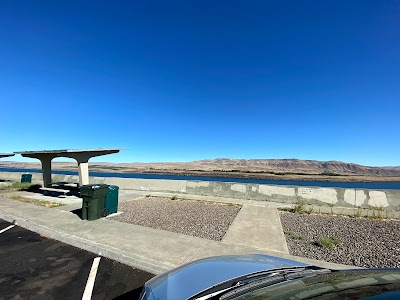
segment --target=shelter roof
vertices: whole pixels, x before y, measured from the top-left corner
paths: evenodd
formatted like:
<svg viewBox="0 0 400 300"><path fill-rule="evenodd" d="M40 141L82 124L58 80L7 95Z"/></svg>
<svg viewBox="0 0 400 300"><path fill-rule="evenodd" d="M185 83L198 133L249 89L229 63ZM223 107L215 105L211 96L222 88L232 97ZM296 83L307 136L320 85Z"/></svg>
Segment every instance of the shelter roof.
<svg viewBox="0 0 400 300"><path fill-rule="evenodd" d="M117 148L105 148L101 149L74 149L52 150L46 150L28 151L14 152L20 154L24 157L37 158L39 159L44 158L48 158L50 159L58 157L67 157L77 159L79 158L80 160L85 159L87 160L93 157L117 153L123 149Z"/></svg>
<svg viewBox="0 0 400 300"><path fill-rule="evenodd" d="M114 153L118 152L124 149L118 148L99 148L97 149L72 149L52 150L43 150L27 151L23 151L15 152L13 153L20 154L63 154L82 153L96 153L100 152L103 153L105 152Z"/></svg>

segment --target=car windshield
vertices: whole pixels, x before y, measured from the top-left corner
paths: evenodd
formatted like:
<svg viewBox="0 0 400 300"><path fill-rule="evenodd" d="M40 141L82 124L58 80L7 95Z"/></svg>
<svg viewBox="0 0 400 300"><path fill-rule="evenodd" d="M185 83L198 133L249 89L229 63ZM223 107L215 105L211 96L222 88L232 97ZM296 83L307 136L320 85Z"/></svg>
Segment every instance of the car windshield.
<svg viewBox="0 0 400 300"><path fill-rule="evenodd" d="M325 300L336 299L366 299L370 300L385 299L400 299L400 270L356 270L358 271L335 272L309 277L288 282L279 283L275 285L255 290L243 290L239 293L232 291L226 293L218 298L222 300L233 299L259 300L266 299L270 300L287 299L294 299L298 300L305 299L321 299Z"/></svg>
<svg viewBox="0 0 400 300"><path fill-rule="evenodd" d="M233 295L241 294L243 291L247 292L255 290L282 282L290 280L323 274L330 273L332 270L310 266L308 267L285 268L252 273L228 280L203 291L188 299L191 300L198 300L217 299L225 297L224 294Z"/></svg>

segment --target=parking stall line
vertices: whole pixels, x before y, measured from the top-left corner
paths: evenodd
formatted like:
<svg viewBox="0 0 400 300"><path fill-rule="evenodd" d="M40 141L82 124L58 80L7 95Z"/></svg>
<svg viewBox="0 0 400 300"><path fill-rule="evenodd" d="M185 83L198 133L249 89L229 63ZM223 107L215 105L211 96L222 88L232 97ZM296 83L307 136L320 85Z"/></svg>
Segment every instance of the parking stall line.
<svg viewBox="0 0 400 300"><path fill-rule="evenodd" d="M0 234L3 233L8 230L14 227L16 225L11 225L7 227L1 230L0 229Z"/></svg>
<svg viewBox="0 0 400 300"><path fill-rule="evenodd" d="M88 278L84 292L82 298L82 300L90 300L92 295L94 285L97 272L99 264L101 257L96 257L93 262Z"/></svg>

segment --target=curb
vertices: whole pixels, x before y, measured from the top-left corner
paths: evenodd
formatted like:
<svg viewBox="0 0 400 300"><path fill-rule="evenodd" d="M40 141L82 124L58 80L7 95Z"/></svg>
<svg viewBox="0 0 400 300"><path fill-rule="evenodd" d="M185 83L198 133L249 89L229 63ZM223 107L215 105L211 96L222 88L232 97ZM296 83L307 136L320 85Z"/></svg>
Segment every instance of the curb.
<svg viewBox="0 0 400 300"><path fill-rule="evenodd" d="M177 265L171 264L161 263L157 260L151 259L123 251L111 246L88 240L81 238L55 230L46 227L26 220L20 217L15 217L9 214L0 211L0 218L26 229L37 233L45 237L59 241L70 245L122 263L132 267L140 269L155 275L161 274L177 267ZM265 254L293 260L325 268L336 269L362 269L359 267L315 260L303 257L292 256L292 255L278 252L266 251L263 249L253 248L256 250L260 250L264 252L270 252Z"/></svg>

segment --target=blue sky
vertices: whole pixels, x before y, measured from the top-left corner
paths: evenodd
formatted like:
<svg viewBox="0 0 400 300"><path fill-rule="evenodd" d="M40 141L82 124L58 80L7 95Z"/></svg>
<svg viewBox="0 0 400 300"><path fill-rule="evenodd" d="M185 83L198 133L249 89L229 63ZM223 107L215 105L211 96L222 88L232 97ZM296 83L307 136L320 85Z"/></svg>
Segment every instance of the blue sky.
<svg viewBox="0 0 400 300"><path fill-rule="evenodd" d="M219 157L238 158L289 158L348 161L368 165L400 165L400 1L368 1L0 1L0 95L1 107L0 152L47 149L120 147L130 149L95 160L117 162L186 161Z"/></svg>

